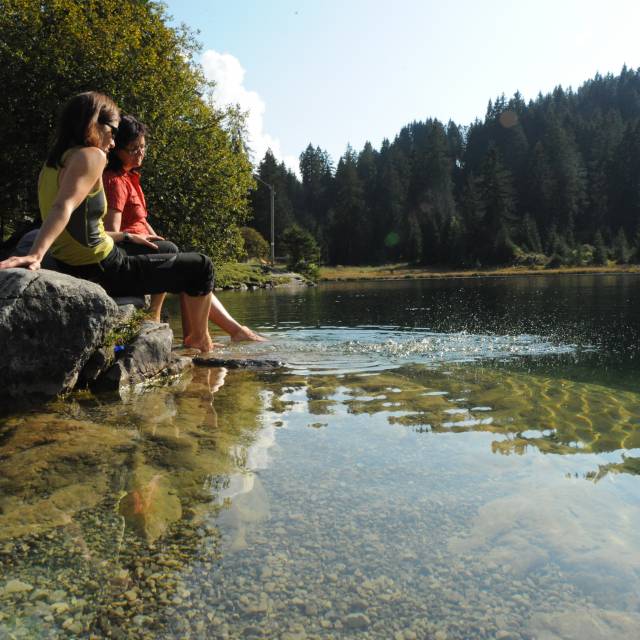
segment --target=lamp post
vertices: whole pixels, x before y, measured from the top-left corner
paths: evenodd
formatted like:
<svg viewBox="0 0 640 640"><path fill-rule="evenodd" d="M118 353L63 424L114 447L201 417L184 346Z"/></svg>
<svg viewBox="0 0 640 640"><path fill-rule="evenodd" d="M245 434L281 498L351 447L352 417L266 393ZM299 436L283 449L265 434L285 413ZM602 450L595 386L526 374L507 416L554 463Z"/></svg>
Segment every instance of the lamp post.
<svg viewBox="0 0 640 640"><path fill-rule="evenodd" d="M271 265L275 266L275 192L274 187L261 179L257 174L253 174L254 179L255 179L268 188L270 192L270 230L271 234L270 238L271 256Z"/></svg>

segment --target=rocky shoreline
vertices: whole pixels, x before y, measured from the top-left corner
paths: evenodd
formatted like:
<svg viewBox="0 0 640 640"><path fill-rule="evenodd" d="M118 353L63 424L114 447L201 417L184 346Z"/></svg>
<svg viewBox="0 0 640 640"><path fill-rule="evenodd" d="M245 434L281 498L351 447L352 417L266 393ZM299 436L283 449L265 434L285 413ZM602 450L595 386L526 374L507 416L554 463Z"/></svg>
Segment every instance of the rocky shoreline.
<svg viewBox="0 0 640 640"><path fill-rule="evenodd" d="M124 394L133 387L154 382L159 379L177 375L193 365L192 358L178 355L173 350L173 333L168 324L149 321L136 307L144 304L142 299L111 299L99 285L50 270L8 269L0 273L0 351L3 355L3 365L0 369L0 411L12 411L23 405L47 400L78 389Z"/></svg>

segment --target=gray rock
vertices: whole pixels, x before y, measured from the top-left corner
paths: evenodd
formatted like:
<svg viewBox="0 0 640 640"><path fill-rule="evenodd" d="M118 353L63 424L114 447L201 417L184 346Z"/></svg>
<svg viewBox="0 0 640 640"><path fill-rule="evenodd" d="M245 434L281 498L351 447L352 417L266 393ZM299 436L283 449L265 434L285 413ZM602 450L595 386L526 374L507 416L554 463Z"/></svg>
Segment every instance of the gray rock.
<svg viewBox="0 0 640 640"><path fill-rule="evenodd" d="M122 307L132 307L135 309L146 309L149 305L150 296L122 296L120 297L114 297L115 302Z"/></svg>
<svg viewBox="0 0 640 640"><path fill-rule="evenodd" d="M77 387L94 387L98 378L102 375L113 365L116 360L116 356L112 344L99 349L94 352L82 370L78 378ZM125 325L131 321L140 307L130 303L122 304L123 298L114 298L118 306L118 314L116 322L116 330L118 326ZM171 362L171 371L167 371L168 375L172 375L185 368L175 357L176 362ZM106 386L111 390L116 389L115 383ZM179 370L173 371L177 366Z"/></svg>
<svg viewBox="0 0 640 640"><path fill-rule="evenodd" d="M179 356L173 353L170 361L165 369L161 373L162 376L175 376L194 366L192 358L184 356Z"/></svg>
<svg viewBox="0 0 640 640"><path fill-rule="evenodd" d="M224 367L228 369L271 369L283 367L285 363L279 360L267 359L227 359L210 356L194 356L193 363L199 366L214 367Z"/></svg>
<svg viewBox="0 0 640 640"><path fill-rule="evenodd" d="M100 375L108 369L114 363L115 357L113 346L99 348L93 353L83 368L78 378L77 386L84 387L94 384Z"/></svg>
<svg viewBox="0 0 640 640"><path fill-rule="evenodd" d="M115 363L95 380L92 388L97 391L118 391L124 388L144 382L156 376L170 366L179 370L184 368L184 364L172 354L173 333L168 324L146 321L142 323L139 335L135 337L131 343L126 346L124 351Z"/></svg>
<svg viewBox="0 0 640 640"><path fill-rule="evenodd" d="M46 270L7 269L0 272L0 351L3 365L0 369L0 405L17 400L50 398L73 388L83 367L97 348L101 346L108 331L112 328L118 313L118 306L99 285L63 274Z"/></svg>

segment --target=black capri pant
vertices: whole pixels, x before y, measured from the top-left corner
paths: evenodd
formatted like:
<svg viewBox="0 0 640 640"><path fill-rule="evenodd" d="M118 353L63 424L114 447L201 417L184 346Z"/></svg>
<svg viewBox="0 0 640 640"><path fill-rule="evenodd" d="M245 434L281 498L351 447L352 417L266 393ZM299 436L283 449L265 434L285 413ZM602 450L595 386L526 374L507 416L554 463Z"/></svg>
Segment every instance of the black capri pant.
<svg viewBox="0 0 640 640"><path fill-rule="evenodd" d="M107 257L99 263L81 266L74 266L59 262L60 271L76 277L89 280L101 285L112 296L134 296L164 292L177 293L185 293L191 296L202 296L214 291L214 270L211 260L205 255L198 253L179 253L175 244L166 241L158 241L159 249L155 250L131 243L126 243L126 251L116 244ZM128 254L132 246L132 255Z"/></svg>

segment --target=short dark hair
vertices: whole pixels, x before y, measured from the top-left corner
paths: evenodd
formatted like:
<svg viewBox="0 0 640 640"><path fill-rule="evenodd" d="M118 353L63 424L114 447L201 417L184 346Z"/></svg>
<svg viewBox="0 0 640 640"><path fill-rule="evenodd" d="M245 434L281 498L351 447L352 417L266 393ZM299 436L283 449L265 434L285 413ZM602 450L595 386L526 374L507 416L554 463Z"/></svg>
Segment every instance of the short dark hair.
<svg viewBox="0 0 640 640"><path fill-rule="evenodd" d="M46 161L47 166L58 167L62 165L62 155L69 149L75 146L93 146L98 144L100 138L97 126L98 122L104 123L118 120L120 116L119 108L111 98L99 92L89 91L73 96L63 105L59 117L55 140Z"/></svg>
<svg viewBox="0 0 640 640"><path fill-rule="evenodd" d="M122 162L116 152L119 149L123 149L132 142L147 134L148 129L146 125L131 115L123 115L120 120L118 131L115 140L115 147L109 152L107 169L118 170L122 169Z"/></svg>

